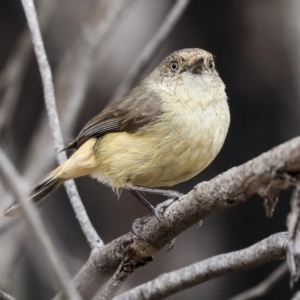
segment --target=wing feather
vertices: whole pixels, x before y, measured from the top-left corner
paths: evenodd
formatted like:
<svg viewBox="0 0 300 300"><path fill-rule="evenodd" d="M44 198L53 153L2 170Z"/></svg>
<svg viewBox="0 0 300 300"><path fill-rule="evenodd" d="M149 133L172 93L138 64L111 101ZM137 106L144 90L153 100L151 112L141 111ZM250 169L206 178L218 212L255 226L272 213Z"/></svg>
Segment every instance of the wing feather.
<svg viewBox="0 0 300 300"><path fill-rule="evenodd" d="M89 139L95 137L100 137L108 133L124 131L132 133L139 131L146 125L157 120L158 116L162 113L160 98L156 92L146 87L142 83L139 87L131 91L123 98L121 100L106 108L99 114L90 120L84 127L79 134L76 139L65 148L63 150L77 149Z"/></svg>

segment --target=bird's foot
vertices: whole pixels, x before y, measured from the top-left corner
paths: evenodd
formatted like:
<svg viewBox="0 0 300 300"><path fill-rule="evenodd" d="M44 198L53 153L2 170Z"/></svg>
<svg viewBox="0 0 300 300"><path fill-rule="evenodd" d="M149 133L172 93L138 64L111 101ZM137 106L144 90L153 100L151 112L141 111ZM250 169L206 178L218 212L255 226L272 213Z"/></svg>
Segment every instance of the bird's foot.
<svg viewBox="0 0 300 300"><path fill-rule="evenodd" d="M155 216L155 217L158 221L162 221L161 216L160 218L159 208L157 207L155 207L138 191L130 189L130 192L145 206L149 213Z"/></svg>
<svg viewBox="0 0 300 300"><path fill-rule="evenodd" d="M167 190L152 188L145 187L141 186L134 185L130 187L131 190L135 190L136 191L149 193L151 194L163 196L174 200L178 200L183 194L173 190Z"/></svg>

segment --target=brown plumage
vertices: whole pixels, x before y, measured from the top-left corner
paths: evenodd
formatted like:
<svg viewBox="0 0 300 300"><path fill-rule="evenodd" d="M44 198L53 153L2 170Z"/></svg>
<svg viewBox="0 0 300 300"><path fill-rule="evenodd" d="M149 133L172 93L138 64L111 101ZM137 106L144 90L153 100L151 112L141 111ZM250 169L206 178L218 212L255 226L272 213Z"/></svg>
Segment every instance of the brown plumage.
<svg viewBox="0 0 300 300"><path fill-rule="evenodd" d="M146 125L156 120L156 119L161 113L161 100L159 94L154 91L148 90L141 84L139 87L132 90L123 98L105 109L100 113L91 119L84 127L79 134L76 139L65 148L62 150L76 150L89 139L96 136L98 138L108 133L124 131L130 133L134 133Z"/></svg>

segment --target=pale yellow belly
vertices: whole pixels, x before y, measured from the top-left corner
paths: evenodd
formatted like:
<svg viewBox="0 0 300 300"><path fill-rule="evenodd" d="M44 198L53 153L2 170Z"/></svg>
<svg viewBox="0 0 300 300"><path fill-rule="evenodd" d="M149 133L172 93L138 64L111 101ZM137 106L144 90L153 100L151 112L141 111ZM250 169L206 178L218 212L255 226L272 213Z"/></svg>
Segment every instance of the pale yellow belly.
<svg viewBox="0 0 300 300"><path fill-rule="evenodd" d="M200 131L196 125L190 129L178 127L170 129L170 124L166 124L165 129L159 124L151 126L151 130L147 130L134 134L124 132L107 134L103 138L98 140L94 148L94 152L98 163L97 168L94 169L93 177L118 189L131 184L152 187L171 186L189 179L203 170L206 166L210 164L222 147L227 131L228 126L207 124L206 128L203 124Z"/></svg>

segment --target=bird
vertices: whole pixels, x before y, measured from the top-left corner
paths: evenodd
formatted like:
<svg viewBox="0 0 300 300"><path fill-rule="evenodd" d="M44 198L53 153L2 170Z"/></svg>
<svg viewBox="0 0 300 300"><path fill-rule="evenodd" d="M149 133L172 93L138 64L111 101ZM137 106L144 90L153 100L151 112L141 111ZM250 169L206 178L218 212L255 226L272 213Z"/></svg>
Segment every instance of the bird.
<svg viewBox="0 0 300 300"><path fill-rule="evenodd" d="M29 201L38 202L60 185L68 180L88 175L109 186L118 193L123 189L129 190L159 219L157 211L144 197L143 192L161 195L175 199L179 197L180 193L172 190L162 189L185 181L195 176L207 167L215 158L223 146L228 130L230 122L230 115L225 86L216 69L213 55L205 50L197 48L188 48L173 52L169 55L136 87L131 90L122 98L104 109L87 123L73 142L62 150L74 152L68 159L45 177L42 181L37 184L30 194ZM18 211L18 204L13 203L3 212L3 216L14 216Z"/></svg>

